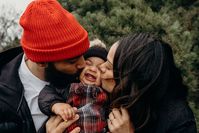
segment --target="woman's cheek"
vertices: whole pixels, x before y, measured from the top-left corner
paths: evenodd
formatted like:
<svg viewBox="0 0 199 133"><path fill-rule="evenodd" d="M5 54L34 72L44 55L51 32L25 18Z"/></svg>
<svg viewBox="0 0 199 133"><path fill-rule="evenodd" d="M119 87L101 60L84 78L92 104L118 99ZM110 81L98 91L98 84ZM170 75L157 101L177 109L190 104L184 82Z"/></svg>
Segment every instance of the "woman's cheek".
<svg viewBox="0 0 199 133"><path fill-rule="evenodd" d="M112 92L114 87L115 87L115 81L112 79L105 79L103 80L102 81L102 88L106 90L107 92L111 93Z"/></svg>

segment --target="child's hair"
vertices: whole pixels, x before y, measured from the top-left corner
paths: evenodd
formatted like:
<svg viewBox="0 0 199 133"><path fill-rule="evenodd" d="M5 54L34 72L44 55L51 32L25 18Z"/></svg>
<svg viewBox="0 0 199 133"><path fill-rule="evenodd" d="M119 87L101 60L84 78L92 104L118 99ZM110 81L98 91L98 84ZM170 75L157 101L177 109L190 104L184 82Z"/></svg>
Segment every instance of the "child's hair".
<svg viewBox="0 0 199 133"><path fill-rule="evenodd" d="M103 47L99 45L93 45L93 47L92 45L84 55L85 60L86 59L90 57L98 57L104 60L105 62L107 60L107 56L108 52L105 47Z"/></svg>

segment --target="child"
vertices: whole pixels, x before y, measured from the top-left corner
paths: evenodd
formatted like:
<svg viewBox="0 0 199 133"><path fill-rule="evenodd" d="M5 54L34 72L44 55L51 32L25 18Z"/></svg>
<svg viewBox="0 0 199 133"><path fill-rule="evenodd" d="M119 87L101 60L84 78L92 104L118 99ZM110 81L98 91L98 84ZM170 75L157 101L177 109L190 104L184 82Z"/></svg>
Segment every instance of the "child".
<svg viewBox="0 0 199 133"><path fill-rule="evenodd" d="M86 61L86 65L79 77L81 82L79 83L72 83L70 86L69 93L67 97L67 102L65 103L57 103L53 104L49 103L53 106L48 110L51 110L54 114L59 115L66 121L74 117L76 113L78 113L80 117L78 121L74 124L67 128L67 132L71 131L73 129L78 126L81 128L81 132L88 133L98 133L105 132L106 121L105 116L105 111L107 103L107 98L108 100L106 93L100 88L101 84L100 77L100 72L98 68L100 65L106 61L107 51L106 49L100 46L93 46L85 53L84 57ZM39 106L42 112L45 113L46 108L43 103L48 101L48 98L43 95L46 88L44 88L40 94L39 97Z"/></svg>

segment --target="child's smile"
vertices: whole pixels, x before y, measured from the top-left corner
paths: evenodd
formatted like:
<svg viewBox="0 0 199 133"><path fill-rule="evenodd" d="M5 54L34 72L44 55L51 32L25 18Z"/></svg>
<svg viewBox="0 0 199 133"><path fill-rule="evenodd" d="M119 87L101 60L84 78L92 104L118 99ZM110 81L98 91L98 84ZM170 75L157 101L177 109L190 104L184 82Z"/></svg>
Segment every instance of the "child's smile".
<svg viewBox="0 0 199 133"><path fill-rule="evenodd" d="M85 84L89 85L93 85L100 86L101 84L100 72L99 67L103 62L104 64L104 60L98 57L90 57L86 59L86 65L82 72L81 71L80 77L80 81Z"/></svg>

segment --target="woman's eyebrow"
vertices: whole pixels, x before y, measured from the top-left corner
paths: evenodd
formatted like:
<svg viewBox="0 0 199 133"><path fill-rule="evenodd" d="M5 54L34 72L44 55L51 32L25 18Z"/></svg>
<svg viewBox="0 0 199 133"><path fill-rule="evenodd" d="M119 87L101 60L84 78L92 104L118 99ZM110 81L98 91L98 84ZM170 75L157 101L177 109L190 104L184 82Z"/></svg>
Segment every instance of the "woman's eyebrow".
<svg viewBox="0 0 199 133"><path fill-rule="evenodd" d="M107 61L110 65L114 66L112 65L114 64L110 62L108 58Z"/></svg>

